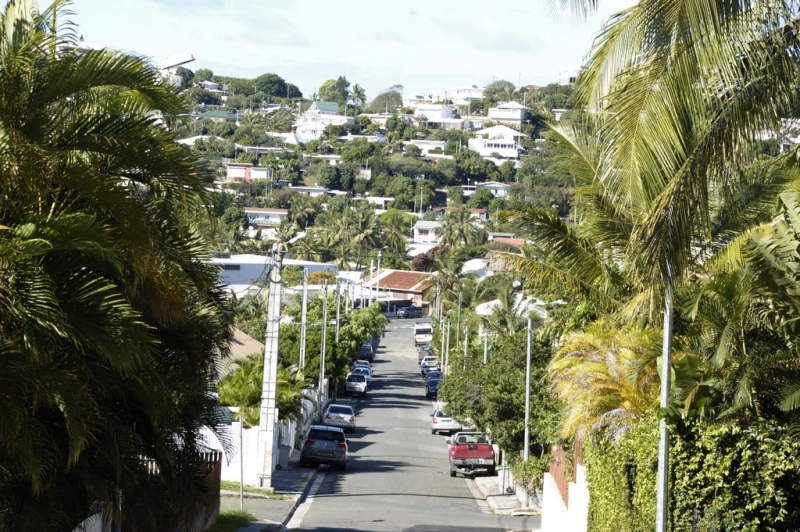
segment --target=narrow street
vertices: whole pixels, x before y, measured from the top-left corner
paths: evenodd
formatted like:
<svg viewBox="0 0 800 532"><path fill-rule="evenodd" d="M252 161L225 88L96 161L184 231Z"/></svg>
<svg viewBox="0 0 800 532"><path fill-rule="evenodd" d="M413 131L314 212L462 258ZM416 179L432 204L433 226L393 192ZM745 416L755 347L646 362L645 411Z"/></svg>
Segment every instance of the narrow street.
<svg viewBox="0 0 800 532"><path fill-rule="evenodd" d="M373 364L374 385L365 399L343 399L355 407L358 425L356 433L349 436L350 455L347 473L321 468L307 500L300 507L289 525L288 530L321 531L502 531L539 529L539 517L512 517L492 515L476 501L468 479L449 477L447 464L446 435L431 435L429 416L436 404L425 397L412 336L415 320L392 320Z"/></svg>

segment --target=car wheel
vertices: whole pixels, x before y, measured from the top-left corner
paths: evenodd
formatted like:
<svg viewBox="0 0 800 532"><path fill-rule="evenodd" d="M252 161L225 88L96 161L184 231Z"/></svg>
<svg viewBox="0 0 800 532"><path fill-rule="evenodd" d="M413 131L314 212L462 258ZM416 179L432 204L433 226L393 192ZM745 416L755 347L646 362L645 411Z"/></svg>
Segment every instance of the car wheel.
<svg viewBox="0 0 800 532"><path fill-rule="evenodd" d="M456 477L457 473L457 471L453 469L451 469L450 472L450 477Z"/></svg>
<svg viewBox="0 0 800 532"><path fill-rule="evenodd" d="M347 468L347 466L346 462L339 465L339 470L343 472L345 472Z"/></svg>
<svg viewBox="0 0 800 532"><path fill-rule="evenodd" d="M496 468L495 466L491 466L487 468L487 471L488 475L492 476L496 476L497 474Z"/></svg>
<svg viewBox="0 0 800 532"><path fill-rule="evenodd" d="M299 466L302 468L308 468L310 467L310 463L303 459L302 458L299 462Z"/></svg>
<svg viewBox="0 0 800 532"><path fill-rule="evenodd" d="M432 429L431 432L431 434L436 435L437 433L438 432L434 429Z"/></svg>

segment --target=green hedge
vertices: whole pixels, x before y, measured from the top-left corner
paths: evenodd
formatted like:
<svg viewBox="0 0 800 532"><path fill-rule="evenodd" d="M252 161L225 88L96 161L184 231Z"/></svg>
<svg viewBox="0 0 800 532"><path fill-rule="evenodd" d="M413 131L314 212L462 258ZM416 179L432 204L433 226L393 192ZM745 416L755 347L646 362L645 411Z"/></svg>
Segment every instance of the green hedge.
<svg viewBox="0 0 800 532"><path fill-rule="evenodd" d="M796 461L800 443L787 436L785 428L765 420L749 424L737 422L693 424L674 428L671 434L671 458L670 528L671 532L780 531L800 531L800 475ZM618 443L604 442L588 444L585 453L590 494L589 531L637 532L653 530L655 518L655 485L657 468L658 426L656 419L650 419L636 426L621 437Z"/></svg>

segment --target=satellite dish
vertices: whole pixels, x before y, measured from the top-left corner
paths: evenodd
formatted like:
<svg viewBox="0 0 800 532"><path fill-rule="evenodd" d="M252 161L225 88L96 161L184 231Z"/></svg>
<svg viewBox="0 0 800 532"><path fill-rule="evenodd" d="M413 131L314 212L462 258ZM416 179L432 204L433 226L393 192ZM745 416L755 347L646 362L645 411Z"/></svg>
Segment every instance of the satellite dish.
<svg viewBox="0 0 800 532"><path fill-rule="evenodd" d="M192 54L186 53L179 53L171 56L159 64L158 68L163 70L175 68L182 65L186 64L195 60Z"/></svg>

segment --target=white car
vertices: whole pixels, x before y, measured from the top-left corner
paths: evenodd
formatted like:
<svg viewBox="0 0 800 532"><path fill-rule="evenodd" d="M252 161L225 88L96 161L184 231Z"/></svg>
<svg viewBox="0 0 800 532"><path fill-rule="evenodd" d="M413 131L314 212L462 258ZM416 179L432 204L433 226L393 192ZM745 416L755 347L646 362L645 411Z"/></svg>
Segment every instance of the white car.
<svg viewBox="0 0 800 532"><path fill-rule="evenodd" d="M365 376L368 389L372 384L372 374L370 369L366 367L362 366L356 366L351 370L350 374L360 374Z"/></svg>
<svg viewBox="0 0 800 532"><path fill-rule="evenodd" d="M353 395L360 394L366 397L367 389L367 381L366 376L358 373L350 373L346 376L345 383L345 392Z"/></svg>
<svg viewBox="0 0 800 532"><path fill-rule="evenodd" d="M328 405L323 414L322 420L322 424L328 426L333 426L341 428L346 432L351 433L355 432L356 428L356 417L353 408L349 405L336 403Z"/></svg>
<svg viewBox="0 0 800 532"><path fill-rule="evenodd" d="M431 418L431 434L437 434L442 432L446 432L451 434L462 430L463 428L462 424L448 416L444 410L438 407L430 416Z"/></svg>

